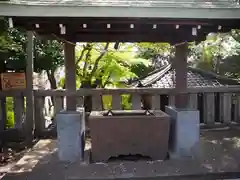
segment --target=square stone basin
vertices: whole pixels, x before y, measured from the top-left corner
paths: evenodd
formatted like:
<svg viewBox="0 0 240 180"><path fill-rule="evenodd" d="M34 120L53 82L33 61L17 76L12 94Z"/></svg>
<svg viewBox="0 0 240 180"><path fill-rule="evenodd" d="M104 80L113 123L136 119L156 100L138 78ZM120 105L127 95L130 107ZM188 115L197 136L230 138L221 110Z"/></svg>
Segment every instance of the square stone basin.
<svg viewBox="0 0 240 180"><path fill-rule="evenodd" d="M107 161L111 157L117 157L120 155L137 155L148 156L154 160L162 160L166 158L168 151L168 146L170 123L170 116L162 111L158 110L149 111L141 110L130 110L132 111L119 110L117 111L114 110L110 111L95 111L91 112L89 119L90 134L92 143L92 147L91 151L92 155L92 162Z"/></svg>

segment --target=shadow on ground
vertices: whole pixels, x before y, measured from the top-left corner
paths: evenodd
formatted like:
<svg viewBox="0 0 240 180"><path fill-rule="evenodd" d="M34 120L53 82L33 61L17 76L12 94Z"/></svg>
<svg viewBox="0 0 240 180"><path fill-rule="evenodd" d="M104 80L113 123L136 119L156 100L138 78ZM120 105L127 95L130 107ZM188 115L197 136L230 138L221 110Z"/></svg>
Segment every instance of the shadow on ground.
<svg viewBox="0 0 240 180"><path fill-rule="evenodd" d="M121 162L117 161L115 162L90 164L81 162L80 161L72 164L63 164L58 161L56 151L56 140L41 140L35 146L32 151L26 154L2 180L18 180L22 179L33 180L63 180L70 179L74 180L81 179L97 179L95 178L104 179L113 179L117 177L118 179L140 179L145 180L156 179L212 179L235 178L240 177L240 131L235 129L229 129L231 130L208 131L201 131L201 141L199 149L199 156L185 159L173 159L165 161L147 161L133 162L125 161Z"/></svg>

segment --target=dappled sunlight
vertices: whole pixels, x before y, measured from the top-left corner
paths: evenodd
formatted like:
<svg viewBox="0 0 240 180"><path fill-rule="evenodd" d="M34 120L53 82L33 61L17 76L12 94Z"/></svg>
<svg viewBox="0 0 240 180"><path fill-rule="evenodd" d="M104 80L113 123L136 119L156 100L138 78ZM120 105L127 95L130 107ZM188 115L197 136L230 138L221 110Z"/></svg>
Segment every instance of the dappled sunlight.
<svg viewBox="0 0 240 180"><path fill-rule="evenodd" d="M213 169L212 164L203 164L202 166L208 170L209 172L213 172Z"/></svg>
<svg viewBox="0 0 240 180"><path fill-rule="evenodd" d="M33 147L32 151L28 153L18 161L16 165L15 165L11 171L11 173L12 173L31 172L33 169L39 162L41 160L45 157L56 152L57 149L55 148L51 148L50 146L52 141L50 140L41 140Z"/></svg>
<svg viewBox="0 0 240 180"><path fill-rule="evenodd" d="M210 140L212 141L208 141L211 142L213 144L222 144L222 142L217 140Z"/></svg>
<svg viewBox="0 0 240 180"><path fill-rule="evenodd" d="M230 138L224 138L223 140L227 141L231 141L233 143L233 147L236 148L240 148L240 137L234 137Z"/></svg>

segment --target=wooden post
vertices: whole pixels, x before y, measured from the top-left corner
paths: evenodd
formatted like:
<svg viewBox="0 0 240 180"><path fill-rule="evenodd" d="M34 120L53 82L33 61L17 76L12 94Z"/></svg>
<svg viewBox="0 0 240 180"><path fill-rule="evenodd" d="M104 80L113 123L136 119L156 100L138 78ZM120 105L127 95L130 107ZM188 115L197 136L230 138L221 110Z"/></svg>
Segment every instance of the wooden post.
<svg viewBox="0 0 240 180"><path fill-rule="evenodd" d="M116 94L112 94L112 109L115 110L121 110L122 109L121 106L122 99L121 94L115 93Z"/></svg>
<svg viewBox="0 0 240 180"><path fill-rule="evenodd" d="M232 98L232 94L230 93L221 93L220 96L220 121L225 124L230 124L231 122L231 114Z"/></svg>
<svg viewBox="0 0 240 180"><path fill-rule="evenodd" d="M22 124L24 119L25 114L24 111L24 97L22 96L17 96L19 97L14 97L14 116L15 122L14 126L16 129L20 129L22 128Z"/></svg>
<svg viewBox="0 0 240 180"><path fill-rule="evenodd" d="M33 139L34 125L34 104L33 81L33 33L30 31L28 31L27 34L28 43L27 44L27 58L26 77L26 121L25 126L27 142L31 143L32 139Z"/></svg>
<svg viewBox="0 0 240 180"><path fill-rule="evenodd" d="M132 110L140 110L141 108L141 98L140 94L133 94L132 97Z"/></svg>
<svg viewBox="0 0 240 180"><path fill-rule="evenodd" d="M189 94L189 101L188 108L195 110L199 109L198 108L198 94Z"/></svg>
<svg viewBox="0 0 240 180"><path fill-rule="evenodd" d="M96 94L92 96L92 110L95 111L101 111L102 109L102 96L100 94Z"/></svg>
<svg viewBox="0 0 240 180"><path fill-rule="evenodd" d="M75 44L65 43L65 49L64 47L65 57L65 78L66 76L65 81L67 91L71 92L75 92L76 90L76 74L75 57ZM66 100L66 109L69 111L75 111L76 109L76 97L67 97Z"/></svg>
<svg viewBox="0 0 240 180"><path fill-rule="evenodd" d="M161 98L159 94L156 94L152 96L152 109L155 110L160 110L161 108Z"/></svg>
<svg viewBox="0 0 240 180"><path fill-rule="evenodd" d="M171 106L175 106L175 96L173 95L169 95L168 98L168 105Z"/></svg>
<svg viewBox="0 0 240 180"><path fill-rule="evenodd" d="M204 123L207 124L214 124L215 122L215 94L213 93L204 93L204 100L203 98L204 108L203 106L204 110L203 109L204 116Z"/></svg>
<svg viewBox="0 0 240 180"><path fill-rule="evenodd" d="M176 75L175 79L176 83L176 85L175 87L177 92L181 91L185 91L187 88L187 55L188 47L187 43L185 43L176 46L175 56L173 60L173 68L175 69ZM175 98L175 104L176 108L187 108L188 104L188 95L184 95L182 94L180 95L176 95Z"/></svg>
<svg viewBox="0 0 240 180"><path fill-rule="evenodd" d="M0 100L1 101L0 104L0 122L1 120L0 125L0 132L3 132L6 127L7 116L6 109L6 97L1 97Z"/></svg>
<svg viewBox="0 0 240 180"><path fill-rule="evenodd" d="M45 120L43 111L44 107L44 105L45 97L36 97L34 98L35 106L35 131L36 135L39 135L39 137L44 130L45 128Z"/></svg>

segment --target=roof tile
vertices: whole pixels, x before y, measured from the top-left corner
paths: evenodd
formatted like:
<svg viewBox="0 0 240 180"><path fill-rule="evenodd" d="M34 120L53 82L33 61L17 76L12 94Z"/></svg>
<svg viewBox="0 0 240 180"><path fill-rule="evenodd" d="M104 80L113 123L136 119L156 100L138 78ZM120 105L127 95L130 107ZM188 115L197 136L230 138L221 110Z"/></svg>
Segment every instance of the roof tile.
<svg viewBox="0 0 240 180"><path fill-rule="evenodd" d="M187 77L187 83L188 87L196 87L213 86L217 86L236 85L240 85L237 81L232 79L222 78L218 76L208 72L206 72L202 70L192 68L188 68ZM161 88L174 88L175 86L175 70L171 68L171 66L167 67L167 71L164 69L157 72L148 76L141 80L140 81L142 85L146 87Z"/></svg>

